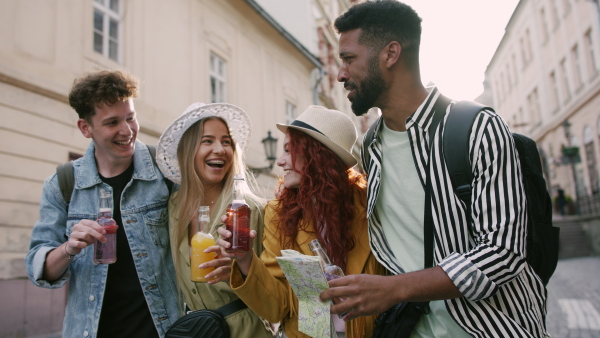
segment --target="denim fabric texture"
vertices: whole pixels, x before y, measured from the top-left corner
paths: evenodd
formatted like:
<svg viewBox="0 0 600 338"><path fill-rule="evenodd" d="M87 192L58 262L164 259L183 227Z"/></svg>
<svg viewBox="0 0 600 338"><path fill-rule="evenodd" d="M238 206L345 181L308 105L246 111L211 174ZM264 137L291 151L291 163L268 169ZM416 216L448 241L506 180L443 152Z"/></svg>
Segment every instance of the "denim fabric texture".
<svg viewBox="0 0 600 338"><path fill-rule="evenodd" d="M83 219L96 220L98 216L99 196L99 189L104 188L112 193L112 188L107 184L103 183L98 173L94 156L94 145L92 141L84 157L73 162L75 178L75 186L70 205L66 204L60 191L56 174L47 179L44 184L40 205L40 219L34 227L31 238L30 250L25 259L28 277L36 286L53 289L62 287L69 281L68 302L63 327L63 337L96 337L108 270L108 264L93 264L93 244L87 247L74 257L68 269L58 280L51 282L44 280L42 276L47 253L67 241L73 226ZM161 172L154 165L147 147L137 140L133 159L134 169L132 178L123 191L121 198L121 208L122 220L144 295L155 325L161 337L180 316L174 270L169 241L167 206L170 194Z"/></svg>

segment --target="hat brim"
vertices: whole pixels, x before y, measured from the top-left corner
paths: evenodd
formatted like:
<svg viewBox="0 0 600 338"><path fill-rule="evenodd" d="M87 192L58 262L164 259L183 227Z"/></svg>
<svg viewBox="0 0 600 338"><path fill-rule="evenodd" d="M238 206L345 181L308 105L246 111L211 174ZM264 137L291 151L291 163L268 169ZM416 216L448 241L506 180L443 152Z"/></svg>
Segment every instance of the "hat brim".
<svg viewBox="0 0 600 338"><path fill-rule="evenodd" d="M317 131L297 126L276 123L278 129L284 133L286 133L288 128L296 129L312 137L321 143L333 152L350 168L354 166L358 163L357 159L349 152L345 149L334 142L331 139Z"/></svg>
<svg viewBox="0 0 600 338"><path fill-rule="evenodd" d="M177 156L177 150L183 134L193 125L200 120L210 117L217 117L223 119L228 125L230 134L236 145L237 152L244 152L248 146L251 135L252 128L250 120L245 111L235 105L224 103L216 103L210 104L194 103L188 107L184 113L173 121L166 129L159 139L156 156L157 164L164 176L176 183L181 184L181 171Z"/></svg>

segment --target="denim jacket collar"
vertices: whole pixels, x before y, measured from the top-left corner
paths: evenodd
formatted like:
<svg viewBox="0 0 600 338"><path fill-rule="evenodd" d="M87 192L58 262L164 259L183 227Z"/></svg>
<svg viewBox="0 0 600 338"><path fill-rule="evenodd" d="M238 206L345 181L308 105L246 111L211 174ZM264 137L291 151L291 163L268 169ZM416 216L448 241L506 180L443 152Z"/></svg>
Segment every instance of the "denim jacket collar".
<svg viewBox="0 0 600 338"><path fill-rule="evenodd" d="M99 175L94 154L95 147L93 142L91 142L83 158L79 161L74 161L74 166L79 166L79 169L75 178L75 189L84 189L101 183L102 181ZM158 178L150 153L145 145L140 141L136 140L134 156L133 155L134 170L132 178L142 180L154 180Z"/></svg>

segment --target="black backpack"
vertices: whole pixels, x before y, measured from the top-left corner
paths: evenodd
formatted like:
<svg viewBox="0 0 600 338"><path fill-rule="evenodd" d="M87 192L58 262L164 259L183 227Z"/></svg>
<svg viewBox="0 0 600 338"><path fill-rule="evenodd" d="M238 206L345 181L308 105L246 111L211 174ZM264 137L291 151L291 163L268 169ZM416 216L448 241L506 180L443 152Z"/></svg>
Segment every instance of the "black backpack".
<svg viewBox="0 0 600 338"><path fill-rule="evenodd" d="M558 260L559 240L559 228L552 226L552 204L543 175L539 152L535 141L521 134L513 133L513 138L520 160L527 203L528 222L527 251L527 260L542 281L546 285L555 270ZM460 101L455 104L449 114L444 128L443 145L444 156L453 186L458 195L466 204L470 213L471 200L470 202L472 174L469 158L469 137L472 125L477 114L483 109L493 110L474 101Z"/></svg>
<svg viewBox="0 0 600 338"><path fill-rule="evenodd" d="M552 204L543 175L540 157L536 144L532 139L513 132L513 137L520 161L527 204L528 221L527 252L527 261L546 286L558 263L559 238L559 228L552 226ZM469 137L474 120L478 113L483 109L493 110L493 109L472 101L459 101L451 109L444 128L443 141L443 150L444 156L454 189L457 195L467 206L467 214L471 213L471 191L472 173L469 158ZM365 147L371 143L377 123L374 123L366 134L363 143L363 166L369 165L369 154ZM430 139L443 115L443 111L433 117L429 131ZM446 134L453 136L447 138Z"/></svg>
<svg viewBox="0 0 600 338"><path fill-rule="evenodd" d="M60 165L56 168L57 177L60 190L64 200L69 205L70 201L74 187L74 171L72 161L70 161ZM147 145L148 150L151 156L153 164L157 165L156 164L156 146ZM165 177L164 179L170 191L172 191L173 183Z"/></svg>

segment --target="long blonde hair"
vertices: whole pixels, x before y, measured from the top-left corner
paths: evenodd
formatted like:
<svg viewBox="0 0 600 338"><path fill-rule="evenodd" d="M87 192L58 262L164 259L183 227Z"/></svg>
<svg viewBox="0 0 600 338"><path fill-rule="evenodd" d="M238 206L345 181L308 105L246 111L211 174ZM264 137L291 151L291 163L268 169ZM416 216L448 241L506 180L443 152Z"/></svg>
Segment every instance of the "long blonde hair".
<svg viewBox="0 0 600 338"><path fill-rule="evenodd" d="M177 149L177 155L181 173L181 183L179 191L173 195L173 201L176 206L174 210L177 221L172 230L171 247L177 275L178 275L179 247L185 236L188 232L188 228L199 207L204 199L204 188L195 166L195 156L201 144L204 123L209 120L217 119L223 122L229 128L227 121L219 117L211 116L198 121L183 134ZM233 164L226 174L221 192L215 204L215 208L211 212L210 232L216 237L216 228L222 224L220 217L225 214L226 209L232 198L234 176L237 172L244 177L246 183L243 187L245 200L251 207L255 206L259 212L263 212L263 206L266 200L256 195L251 187L256 187L254 176L248 172L241 153L233 140Z"/></svg>

